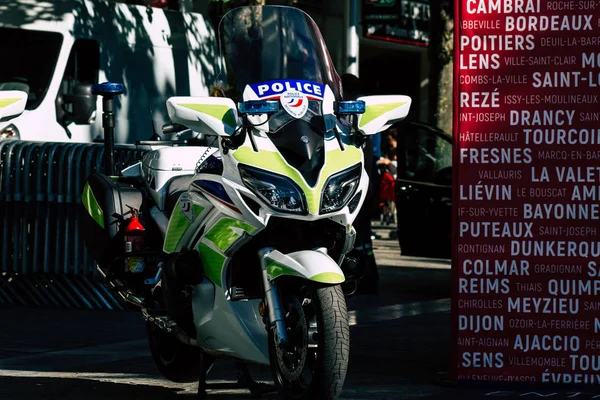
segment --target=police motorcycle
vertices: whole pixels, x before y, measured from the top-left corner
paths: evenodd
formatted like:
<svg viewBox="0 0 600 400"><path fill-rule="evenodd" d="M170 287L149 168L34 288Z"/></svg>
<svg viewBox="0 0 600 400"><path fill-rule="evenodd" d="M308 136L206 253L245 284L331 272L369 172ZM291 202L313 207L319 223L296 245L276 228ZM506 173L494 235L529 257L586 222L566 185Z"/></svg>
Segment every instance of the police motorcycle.
<svg viewBox="0 0 600 400"><path fill-rule="evenodd" d="M224 15L218 27L222 63L216 97L171 97L166 102L171 123L164 131L210 135L218 146L172 145L159 146L116 176L94 173L87 179L82 197L86 242L109 286L130 303L140 308L146 320L151 352L158 369L166 378L178 382L199 381L199 395L205 395L206 376L215 358L229 358L239 363L241 384L260 394L243 365L252 363L270 366L275 385L282 398L305 399L336 399L342 391L349 358L349 326L345 299L341 286L352 272L347 253L353 248L355 233L352 225L369 187L361 148L366 136L375 133L406 117L412 100L405 95L367 96L354 101L341 101L341 86L323 39L314 21L300 9L282 6L237 7Z"/></svg>

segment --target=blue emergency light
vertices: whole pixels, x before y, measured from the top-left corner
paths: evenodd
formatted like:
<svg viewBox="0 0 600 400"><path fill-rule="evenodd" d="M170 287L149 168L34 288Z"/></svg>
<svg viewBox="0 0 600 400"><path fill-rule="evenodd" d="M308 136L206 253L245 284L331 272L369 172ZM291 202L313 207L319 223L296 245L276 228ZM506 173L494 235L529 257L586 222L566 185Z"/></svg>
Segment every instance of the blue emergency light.
<svg viewBox="0 0 600 400"><path fill-rule="evenodd" d="M340 101L336 103L336 115L340 115L363 114L366 110L366 102L359 100L353 100L351 101Z"/></svg>
<svg viewBox="0 0 600 400"><path fill-rule="evenodd" d="M105 82L100 84L94 84L92 87L92 94L97 95L116 95L124 93L124 85L120 83Z"/></svg>
<svg viewBox="0 0 600 400"><path fill-rule="evenodd" d="M238 105L239 113L242 114L252 115L271 114L276 113L279 109L279 102L276 100L249 100L251 101L240 102Z"/></svg>

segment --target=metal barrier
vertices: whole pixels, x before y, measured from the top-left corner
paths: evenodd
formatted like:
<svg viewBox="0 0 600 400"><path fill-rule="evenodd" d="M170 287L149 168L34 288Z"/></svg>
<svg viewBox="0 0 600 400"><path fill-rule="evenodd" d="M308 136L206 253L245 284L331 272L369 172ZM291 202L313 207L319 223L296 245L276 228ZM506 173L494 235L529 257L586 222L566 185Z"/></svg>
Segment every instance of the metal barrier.
<svg viewBox="0 0 600 400"><path fill-rule="evenodd" d="M23 141L0 141L0 304L42 305L64 307L123 309L122 303L102 285L97 274L95 263L88 254L81 237L77 216L81 201L80 197L86 178L93 172L102 170L104 148L102 144L29 142ZM115 170L120 170L140 159L147 150L119 144L115 149Z"/></svg>

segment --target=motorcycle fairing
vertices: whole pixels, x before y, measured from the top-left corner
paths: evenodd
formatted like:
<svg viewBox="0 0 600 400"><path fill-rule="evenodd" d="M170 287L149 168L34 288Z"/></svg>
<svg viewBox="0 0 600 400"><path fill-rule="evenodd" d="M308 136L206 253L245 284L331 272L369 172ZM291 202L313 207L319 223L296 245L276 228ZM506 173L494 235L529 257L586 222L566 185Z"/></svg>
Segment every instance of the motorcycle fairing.
<svg viewBox="0 0 600 400"><path fill-rule="evenodd" d="M206 195L212 198L234 211L241 214L240 210L234 203L230 196L229 196L221 183L210 180L204 179L198 179L193 181L192 186L198 189Z"/></svg>
<svg viewBox="0 0 600 400"><path fill-rule="evenodd" d="M223 213L223 208L193 190L181 195L170 218L164 242L163 251L167 253L174 253L181 250L183 246L192 244L188 247L196 249L200 255L203 265L205 275L218 286L222 286L222 279L224 268L228 259L228 254L253 234L260 230L259 228L232 216ZM202 237L196 242L195 238L203 232ZM194 189L198 190L198 185L192 185Z"/></svg>
<svg viewBox="0 0 600 400"><path fill-rule="evenodd" d="M362 151L350 142L347 129L341 122L336 120L333 111L335 96L330 86L298 80L296 87L311 84L311 90L316 91L315 87L323 88L323 102L319 101L320 115L314 114L313 117L323 121L319 138L303 136L296 140L321 140L319 153L322 153L323 164L314 166L314 171L303 171L290 163L282 151L291 151L291 148L279 148L272 139L272 134L264 131L264 127L269 125L264 116L256 117L264 121L249 131L244 143L238 148L231 151L222 157L233 157L235 170L225 167L222 176L230 182L240 182L238 164L244 164L287 177L300 187L307 202L308 219L313 219L319 215L322 201L322 192L326 183L330 177L353 166L364 163ZM244 214L245 206L239 196L239 191L227 185L222 185L218 194L206 187L199 186L196 178L193 185L203 192L238 214ZM201 119L199 115L205 112L182 106L190 103L190 98L171 98L168 102L172 108L189 108L189 111L198 113L198 117L193 119ZM248 85L244 93L244 100L258 99L259 95ZM276 81L283 86L286 81L291 86L295 83L291 80ZM361 181L365 182L369 178L362 174ZM253 141L259 151L254 151ZM263 94L272 95L267 90ZM201 109L209 104L201 104ZM334 131L339 136L337 140ZM256 121L251 122L256 125Z"/></svg>
<svg viewBox="0 0 600 400"><path fill-rule="evenodd" d="M89 214L98 225L102 228L104 228L104 213L97 200L88 182L87 181L81 195L83 207L87 210Z"/></svg>
<svg viewBox="0 0 600 400"><path fill-rule="evenodd" d="M208 212L213 208L210 202L193 192L186 192L180 196L179 200L172 213L168 225L163 247L163 251L168 254L178 251L179 247L187 233L191 233L195 221L201 221Z"/></svg>
<svg viewBox="0 0 600 400"><path fill-rule="evenodd" d="M195 249L199 252L203 265L205 275L219 287L223 286L222 282L224 271L230 255L232 251L247 240L260 229L240 220L229 217L219 213L215 213L205 225L206 232L195 245Z"/></svg>
<svg viewBox="0 0 600 400"><path fill-rule="evenodd" d="M267 342L267 332L259 312L260 299L251 299L247 301L229 301L222 291L217 289L214 283L209 280L205 280L194 287L192 294L192 305L195 318L195 325L197 333L197 340L200 346L223 355L233 356L263 365L269 365L269 354Z"/></svg>
<svg viewBox="0 0 600 400"><path fill-rule="evenodd" d="M279 151L272 151L261 149L256 153L251 147L245 146L241 147L233 153L233 156L238 162L259 168L288 177L301 188L307 201L309 214L318 215L321 203L321 195L325 182L334 174L357 164L362 163L363 159L362 152L355 147L349 146L343 151L339 148L337 142L333 142L326 143L325 162L320 172L315 185L311 187L303 176L282 157Z"/></svg>
<svg viewBox="0 0 600 400"><path fill-rule="evenodd" d="M304 80L290 79L283 79L247 85L243 94L244 101L261 100L275 100L279 102L279 110L268 116L249 116L249 121L258 134L265 134L273 143L287 163L300 172L306 183L311 187L315 185L320 171L325 161L325 146L324 141L333 139L337 121L331 114L333 110L331 106L335 100L333 93L327 85ZM289 93L292 97L286 98Z"/></svg>
<svg viewBox="0 0 600 400"><path fill-rule="evenodd" d="M239 148L231 153L232 157L239 163L248 165L290 178L302 191L307 201L308 211L310 215L318 215L321 208L321 197L324 186L328 179L337 173L360 163L364 163L362 151L351 143L344 129L335 118L329 119L328 117L333 115L334 94L327 85L322 85L324 89L321 104L323 117L327 131L323 132L324 161L318 172L316 181L310 185L305 174L290 164L282 154L282 149L278 148L269 136L261 127L268 125L265 121L253 131L253 138L259 150L255 152L249 139ZM244 100L250 100L259 99L258 86L252 89L249 84L244 92ZM338 132L342 145L337 141L333 133L334 128ZM291 80L274 81L275 82L291 82L290 87L294 84ZM307 81L297 81L303 84L312 83ZM361 181L366 181L366 176L362 175ZM272 95L267 90L263 94Z"/></svg>

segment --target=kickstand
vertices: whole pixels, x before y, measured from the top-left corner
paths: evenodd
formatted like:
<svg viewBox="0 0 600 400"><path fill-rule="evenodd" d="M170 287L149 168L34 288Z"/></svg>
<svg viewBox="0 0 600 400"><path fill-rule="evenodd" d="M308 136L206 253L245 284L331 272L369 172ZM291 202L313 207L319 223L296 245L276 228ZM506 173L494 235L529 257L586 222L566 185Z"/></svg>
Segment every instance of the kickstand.
<svg viewBox="0 0 600 400"><path fill-rule="evenodd" d="M205 399L207 396L206 387L207 389L206 377L208 372L212 367L215 360L214 357L209 356L202 352L201 351L200 358L198 388L197 395L198 393L198 399Z"/></svg>
<svg viewBox="0 0 600 400"><path fill-rule="evenodd" d="M250 390L251 398L260 398L264 394L276 392L276 389L274 385L271 385L254 381L245 362L236 362L236 366L238 370L238 385L245 388Z"/></svg>

